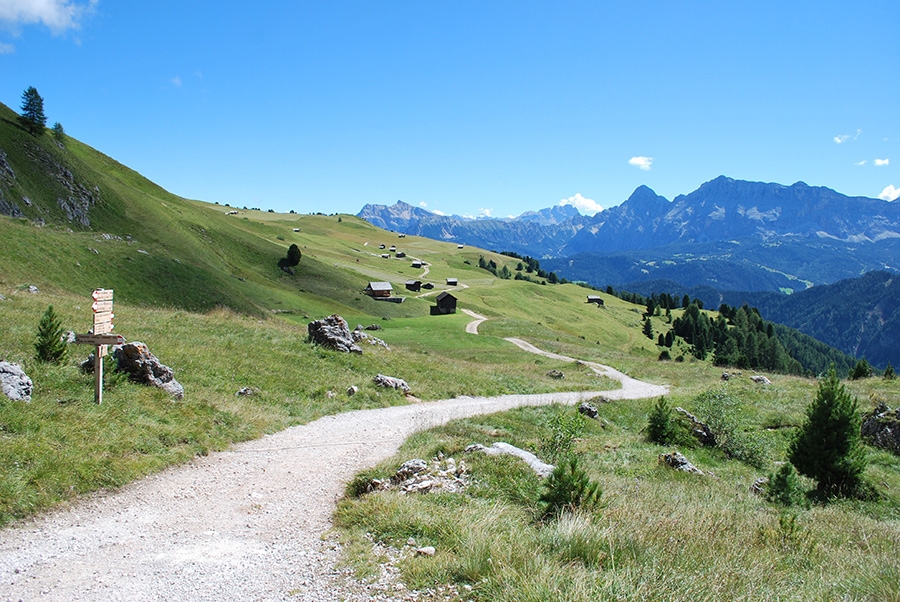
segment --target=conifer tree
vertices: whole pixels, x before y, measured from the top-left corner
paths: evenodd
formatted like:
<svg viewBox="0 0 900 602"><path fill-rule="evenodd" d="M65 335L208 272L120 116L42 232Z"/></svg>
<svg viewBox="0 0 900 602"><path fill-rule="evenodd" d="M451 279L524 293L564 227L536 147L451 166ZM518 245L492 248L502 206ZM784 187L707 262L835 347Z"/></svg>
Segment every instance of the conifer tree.
<svg viewBox="0 0 900 602"><path fill-rule="evenodd" d="M42 133L46 124L47 119L44 113L43 99L33 86L23 91L20 120L25 128L26 127L31 134Z"/></svg>
<svg viewBox="0 0 900 602"><path fill-rule="evenodd" d="M650 441L663 445L672 443L674 439L674 427L672 421L672 410L664 396L658 399L657 402L648 415L647 436Z"/></svg>
<svg viewBox="0 0 900 602"><path fill-rule="evenodd" d="M58 364L63 360L67 352L67 343L65 339L65 333L58 318L55 313L51 304L40 319L35 343L36 359L41 362Z"/></svg>
<svg viewBox="0 0 900 602"><path fill-rule="evenodd" d="M302 256L301 252L299 248L296 244L291 244L288 250L286 260L287 265L291 266L295 266L299 264Z"/></svg>
<svg viewBox="0 0 900 602"><path fill-rule="evenodd" d="M832 364L828 374L820 383L816 398L808 407L806 420L789 447L789 459L799 472L817 481L817 490L826 495L852 495L859 491L866 464L865 451L862 444L860 430L861 420L856 399L851 397L839 380Z"/></svg>

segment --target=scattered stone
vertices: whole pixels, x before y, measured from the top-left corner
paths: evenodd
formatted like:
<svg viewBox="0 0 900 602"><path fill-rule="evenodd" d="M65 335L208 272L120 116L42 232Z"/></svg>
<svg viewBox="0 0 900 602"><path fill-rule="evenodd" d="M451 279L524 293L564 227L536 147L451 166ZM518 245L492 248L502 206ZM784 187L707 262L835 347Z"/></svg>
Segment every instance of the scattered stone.
<svg viewBox="0 0 900 602"><path fill-rule="evenodd" d="M861 434L866 441L876 447L888 450L896 454L900 454L900 405L895 411L888 407L884 402L880 401L872 412L864 414L861 429Z"/></svg>
<svg viewBox="0 0 900 602"><path fill-rule="evenodd" d="M354 341L346 321L340 315L334 314L321 320L316 320L308 324L308 340L322 346L342 352L362 354L362 350Z"/></svg>
<svg viewBox="0 0 900 602"><path fill-rule="evenodd" d="M750 380L754 382L763 385L767 385L772 383L767 377L760 375L754 375L750 376Z"/></svg>
<svg viewBox="0 0 900 602"><path fill-rule="evenodd" d="M93 253L97 255L99 255L99 251L97 249L88 247L88 250Z"/></svg>
<svg viewBox="0 0 900 602"><path fill-rule="evenodd" d="M351 386L347 389L347 394L348 396L352 396L359 392L359 388L355 385Z"/></svg>
<svg viewBox="0 0 900 602"><path fill-rule="evenodd" d="M473 444L466 447L465 452L472 452L480 451L489 455L513 455L525 461L541 478L548 478L556 466L545 463L530 452L521 449L505 442L495 442L490 447L486 447L480 444Z"/></svg>
<svg viewBox="0 0 900 602"><path fill-rule="evenodd" d="M414 459L404 462L393 476L388 479L371 479L364 488L366 492L395 489L404 494L416 493L423 494L436 491L453 493L463 490L467 485L466 479L468 474L468 470L464 461L456 462L454 458L444 458L443 454L439 454L428 463L421 459ZM414 546L416 541L411 538L407 545Z"/></svg>
<svg viewBox="0 0 900 602"><path fill-rule="evenodd" d="M243 387L236 392L236 396L252 396L256 394L257 390L251 387Z"/></svg>
<svg viewBox="0 0 900 602"><path fill-rule="evenodd" d="M176 399L182 399L184 395L183 386L175 380L172 369L164 365L151 353L146 345L140 342L134 342L112 347L112 355L117 364L116 370L127 373L130 381L157 387L164 390Z"/></svg>
<svg viewBox="0 0 900 602"><path fill-rule="evenodd" d="M552 369L547 372L547 376L551 378L558 379L563 379L565 376L563 372L555 369Z"/></svg>
<svg viewBox="0 0 900 602"><path fill-rule="evenodd" d="M727 372L723 372L721 375L721 380L726 381L730 380L731 376L732 375Z"/></svg>
<svg viewBox="0 0 900 602"><path fill-rule="evenodd" d="M407 395L411 392L410 388L404 379L379 374L372 378L376 385L387 388L400 389Z"/></svg>
<svg viewBox="0 0 900 602"><path fill-rule="evenodd" d="M709 426L702 422L689 412L680 407L676 407L675 411L686 417L691 424L692 433L699 441L703 446L714 446L716 442L715 435L711 430Z"/></svg>
<svg viewBox="0 0 900 602"><path fill-rule="evenodd" d="M325 397L329 399L336 397L336 393L335 392L331 390L327 390L325 394Z"/></svg>
<svg viewBox="0 0 900 602"><path fill-rule="evenodd" d="M386 349L390 350L389 346L382 340L367 334L362 326L363 325L358 325L355 330L350 334L354 342L360 342L366 340L372 345L380 345Z"/></svg>
<svg viewBox="0 0 900 602"><path fill-rule="evenodd" d="M416 548L415 553L416 555L423 556L433 557L436 553L435 547L431 546L425 546L423 547Z"/></svg>
<svg viewBox="0 0 900 602"><path fill-rule="evenodd" d="M6 300L6 296L5 298L1 293L0 296L0 301L4 301Z"/></svg>
<svg viewBox="0 0 900 602"><path fill-rule="evenodd" d="M28 285L28 292L32 294L36 294L40 292L37 286L32 285Z"/></svg>
<svg viewBox="0 0 900 602"><path fill-rule="evenodd" d="M382 326L378 324L372 324L370 325L365 327L365 330L370 331L377 331L382 329Z"/></svg>
<svg viewBox="0 0 900 602"><path fill-rule="evenodd" d="M0 361L0 389L5 396L11 400L16 401L23 401L27 403L31 402L31 395L33 388L33 382L25 373L18 364L11 363L4 361Z"/></svg>
<svg viewBox="0 0 900 602"><path fill-rule="evenodd" d="M690 462L679 452L674 452L667 454L660 454L658 457L659 462L676 470L702 475L706 474Z"/></svg>
<svg viewBox="0 0 900 602"><path fill-rule="evenodd" d="M763 496L766 492L766 487L770 480L766 477L760 477L755 479L753 483L749 489L752 494Z"/></svg>
<svg viewBox="0 0 900 602"><path fill-rule="evenodd" d="M583 415L589 418L597 420L599 419L599 413L597 408L593 405L587 402L582 402L578 408L578 412Z"/></svg>

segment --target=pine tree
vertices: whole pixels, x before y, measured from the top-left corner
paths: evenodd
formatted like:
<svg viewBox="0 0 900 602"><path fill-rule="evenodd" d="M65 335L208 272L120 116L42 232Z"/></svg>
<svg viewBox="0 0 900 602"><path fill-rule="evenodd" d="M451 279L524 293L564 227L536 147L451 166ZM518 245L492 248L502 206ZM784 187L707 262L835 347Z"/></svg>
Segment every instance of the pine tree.
<svg viewBox="0 0 900 602"><path fill-rule="evenodd" d="M839 380L832 364L828 374L820 383L816 398L807 409L807 419L789 446L789 460L800 473L817 481L817 490L826 495L852 495L859 491L866 466L865 451L862 444L860 430L861 420L856 399L851 397Z"/></svg>
<svg viewBox="0 0 900 602"><path fill-rule="evenodd" d="M20 120L23 125L31 134L42 133L46 124L47 119L44 113L43 100L37 90L33 86L23 91Z"/></svg>
<svg viewBox="0 0 900 602"><path fill-rule="evenodd" d="M657 402L648 415L647 436L650 441L663 445L672 443L674 439L674 427L672 421L672 410L664 396L658 399Z"/></svg>
<svg viewBox="0 0 900 602"><path fill-rule="evenodd" d="M883 373L883 378L886 380L893 380L896 375L893 367L891 363L888 363Z"/></svg>
<svg viewBox="0 0 900 602"><path fill-rule="evenodd" d="M68 350L64 331L59 320L54 311L51 304L42 317L39 324L35 343L36 359L42 362L58 364L62 362Z"/></svg>
<svg viewBox="0 0 900 602"><path fill-rule="evenodd" d="M649 339L653 340L653 331L652 324L650 320L649 316L647 316L644 321L642 329L643 334L649 338Z"/></svg>
<svg viewBox="0 0 900 602"><path fill-rule="evenodd" d="M287 255L286 261L287 265L291 266L295 266L299 264L301 259L301 252L299 248L296 244L291 244L288 250Z"/></svg>

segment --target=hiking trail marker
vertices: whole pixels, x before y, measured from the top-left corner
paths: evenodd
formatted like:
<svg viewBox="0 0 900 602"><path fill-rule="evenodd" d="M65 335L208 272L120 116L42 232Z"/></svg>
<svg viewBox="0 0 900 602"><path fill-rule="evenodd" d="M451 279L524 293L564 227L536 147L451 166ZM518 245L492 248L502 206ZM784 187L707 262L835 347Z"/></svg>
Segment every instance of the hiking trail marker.
<svg viewBox="0 0 900 602"><path fill-rule="evenodd" d="M114 317L113 310L113 289L97 289L92 292L93 327L91 334L75 335L75 344L91 344L95 346L94 362L95 382L95 403L102 404L103 364L103 359L107 354L109 345L123 344L126 340L122 335L110 334L114 327L112 321Z"/></svg>

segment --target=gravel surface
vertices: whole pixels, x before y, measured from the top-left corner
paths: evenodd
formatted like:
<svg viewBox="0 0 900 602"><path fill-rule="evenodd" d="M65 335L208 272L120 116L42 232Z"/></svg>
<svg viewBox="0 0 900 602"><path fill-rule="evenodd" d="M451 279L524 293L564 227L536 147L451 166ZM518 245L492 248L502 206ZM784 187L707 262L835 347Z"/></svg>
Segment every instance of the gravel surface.
<svg viewBox="0 0 900 602"><path fill-rule="evenodd" d="M610 391L501 396L492 398L459 398L381 409L355 411L328 417L191 461L112 492L94 495L70 506L0 531L0 600L122 601L163 600L281 600L304 601L361 600L403 600L440 598L440 592L409 592L390 574L375 588L356 582L336 567L341 547L326 535L331 528L331 517L344 486L356 472L392 456L410 434L460 418L523 406L555 403L574 404L601 394L608 399L632 399L664 395L667 388L639 382L604 366L585 362L591 367L623 382L622 388ZM521 340L510 340L528 351L543 353Z"/></svg>

